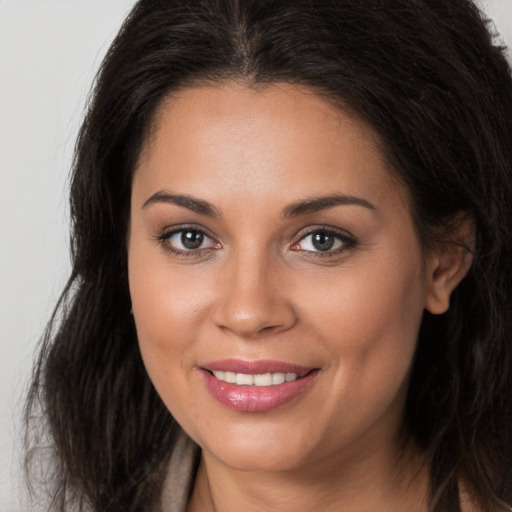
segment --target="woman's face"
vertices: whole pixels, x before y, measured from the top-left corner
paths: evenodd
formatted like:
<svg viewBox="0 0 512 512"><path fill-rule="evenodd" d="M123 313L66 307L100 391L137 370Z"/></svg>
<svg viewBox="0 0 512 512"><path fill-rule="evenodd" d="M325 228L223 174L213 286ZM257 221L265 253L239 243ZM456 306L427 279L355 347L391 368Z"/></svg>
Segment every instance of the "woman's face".
<svg viewBox="0 0 512 512"><path fill-rule="evenodd" d="M407 193L388 170L370 128L305 89L283 83L255 90L232 82L217 86L184 89L164 104L142 154L133 182L129 239L129 281L140 348L150 377L170 412L207 455L234 469L283 470L350 460L389 450L396 438L404 406L407 383L421 318L429 293L428 266L415 233Z"/></svg>

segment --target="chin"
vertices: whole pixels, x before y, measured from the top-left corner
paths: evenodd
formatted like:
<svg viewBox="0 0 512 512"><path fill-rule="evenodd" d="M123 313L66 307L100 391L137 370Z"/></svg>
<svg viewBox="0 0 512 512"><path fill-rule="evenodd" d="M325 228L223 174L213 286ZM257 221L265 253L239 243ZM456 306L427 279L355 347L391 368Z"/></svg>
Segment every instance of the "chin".
<svg viewBox="0 0 512 512"><path fill-rule="evenodd" d="M295 449L293 453L289 453L285 450L281 450L274 452L264 449L257 451L252 446L247 446L246 449L234 449L224 450L219 453L212 453L213 456L226 466L238 471L249 472L265 472L269 473L280 472L284 472L299 468L301 465L302 460Z"/></svg>
<svg viewBox="0 0 512 512"><path fill-rule="evenodd" d="M311 443L306 441L309 436L294 435L290 436L289 429L280 426L280 432L276 432L275 424L274 428L254 429L252 433L243 428L244 432L240 433L234 432L232 428L227 432L213 439L200 440L199 445L222 463L238 471L256 471L275 472L286 471L298 468L309 458L308 456L313 450Z"/></svg>

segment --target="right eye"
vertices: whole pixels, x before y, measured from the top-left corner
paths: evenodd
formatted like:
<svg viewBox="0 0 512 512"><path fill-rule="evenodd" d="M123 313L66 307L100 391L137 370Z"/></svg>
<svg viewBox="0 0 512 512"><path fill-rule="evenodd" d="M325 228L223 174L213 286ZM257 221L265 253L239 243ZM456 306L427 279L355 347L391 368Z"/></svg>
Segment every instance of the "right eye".
<svg viewBox="0 0 512 512"><path fill-rule="evenodd" d="M169 251L180 254L195 254L208 249L216 249L220 248L220 244L200 230L192 228L181 228L163 234L160 238L161 241Z"/></svg>

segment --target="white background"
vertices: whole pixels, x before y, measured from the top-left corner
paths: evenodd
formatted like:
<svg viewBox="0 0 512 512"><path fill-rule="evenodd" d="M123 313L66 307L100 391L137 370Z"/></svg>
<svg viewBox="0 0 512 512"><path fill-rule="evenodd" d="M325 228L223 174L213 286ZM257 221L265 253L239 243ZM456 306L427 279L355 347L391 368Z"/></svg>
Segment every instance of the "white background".
<svg viewBox="0 0 512 512"><path fill-rule="evenodd" d="M25 512L21 497L24 493L20 465L21 454L20 435L21 430L20 413L36 345L70 269L68 245L67 178L74 142L91 82L105 51L135 0L0 0L0 512ZM507 43L512 47L512 0L483 0L483 4Z"/></svg>

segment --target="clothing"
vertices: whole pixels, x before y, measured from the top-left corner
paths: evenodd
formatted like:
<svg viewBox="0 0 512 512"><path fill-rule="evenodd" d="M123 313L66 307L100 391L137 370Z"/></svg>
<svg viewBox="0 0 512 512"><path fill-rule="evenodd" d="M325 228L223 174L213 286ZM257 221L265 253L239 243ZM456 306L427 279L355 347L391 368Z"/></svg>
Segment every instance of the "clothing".
<svg viewBox="0 0 512 512"><path fill-rule="evenodd" d="M163 487L159 512L186 512L187 505L194 482L200 455L200 448L182 431L181 431L170 459L168 470Z"/></svg>

